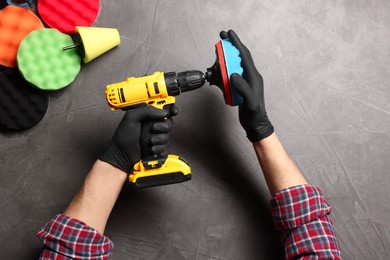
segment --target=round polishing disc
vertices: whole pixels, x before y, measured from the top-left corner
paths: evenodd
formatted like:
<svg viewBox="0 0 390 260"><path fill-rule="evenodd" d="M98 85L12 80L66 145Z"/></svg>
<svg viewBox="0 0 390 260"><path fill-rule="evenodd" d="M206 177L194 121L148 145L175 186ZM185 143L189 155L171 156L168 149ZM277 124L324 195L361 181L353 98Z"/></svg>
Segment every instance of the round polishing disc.
<svg viewBox="0 0 390 260"><path fill-rule="evenodd" d="M39 30L34 31L27 35L20 45L18 50L17 57L18 66L21 73L26 80L34 86L43 90L54 91L65 87L74 81L80 70L81 66L81 58L78 54L76 49L63 50L63 47L69 46L74 44L72 38L68 35L61 33L55 29L48 29L44 28Z"/></svg>
<svg viewBox="0 0 390 260"><path fill-rule="evenodd" d="M225 104L232 105L232 100L230 88L230 81L227 72L224 53L221 40L220 42L219 40L215 46L216 48L216 52L219 62L219 64L221 75L223 87L223 91L225 100Z"/></svg>
<svg viewBox="0 0 390 260"><path fill-rule="evenodd" d="M16 59L18 47L25 36L30 33L30 32L44 27L41 21L33 12L26 8L19 7L10 5L0 10L0 64L9 67L16 67Z"/></svg>
<svg viewBox="0 0 390 260"><path fill-rule="evenodd" d="M242 76L243 72L243 68L241 66L241 59L239 50L231 43L229 39L225 39L221 40L224 56L226 68L227 76L229 80L229 86L231 97L231 104L229 105L236 106L242 104L243 100L243 99L238 93L232 85L231 86L230 78L232 74L236 73Z"/></svg>
<svg viewBox="0 0 390 260"><path fill-rule="evenodd" d="M0 9L2 9L8 5L5 1L2 1L0 0Z"/></svg>
<svg viewBox="0 0 390 260"><path fill-rule="evenodd" d="M44 116L47 110L49 100L48 93L32 87L22 77L17 69L10 69L0 73L0 131L15 130L25 130L37 124Z"/></svg>
<svg viewBox="0 0 390 260"><path fill-rule="evenodd" d="M75 26L91 26L96 19L98 15L100 7L100 0L79 0L75 1L53 0L38 0L38 11L40 15L44 21L49 27L56 28L62 32L67 33L75 33Z"/></svg>

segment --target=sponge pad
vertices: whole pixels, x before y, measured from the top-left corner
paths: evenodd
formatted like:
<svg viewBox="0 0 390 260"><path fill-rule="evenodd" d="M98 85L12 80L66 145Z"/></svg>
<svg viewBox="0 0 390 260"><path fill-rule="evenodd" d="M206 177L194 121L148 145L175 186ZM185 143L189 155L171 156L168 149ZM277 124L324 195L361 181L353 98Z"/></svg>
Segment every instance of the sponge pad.
<svg viewBox="0 0 390 260"><path fill-rule="evenodd" d="M222 40L221 41L223 50L227 74L229 80L231 99L232 97L232 106L240 105L243 101L243 99L237 92L230 82L230 76L235 73L239 74L241 77L243 73L243 70L241 66L241 59L239 55L240 53L236 47L232 45L232 44L229 39L224 39Z"/></svg>
<svg viewBox="0 0 390 260"><path fill-rule="evenodd" d="M16 58L18 47L24 37L32 31L43 28L43 25L39 18L31 11L29 9L13 6L8 6L1 10L0 11L0 64L5 66L12 67L16 67Z"/></svg>
<svg viewBox="0 0 390 260"><path fill-rule="evenodd" d="M47 111L49 98L47 92L41 91L30 86L21 76L17 69L10 69L0 73L0 130L23 130L31 127L38 123L43 117Z"/></svg>
<svg viewBox="0 0 390 260"><path fill-rule="evenodd" d="M84 53L83 62L87 63L106 52L111 49L120 44L120 38L118 30L113 28L106 28L86 27L76 26L76 30L80 36L82 44L84 48Z"/></svg>
<svg viewBox="0 0 390 260"><path fill-rule="evenodd" d="M44 28L30 33L26 37L22 42L18 50L17 59L19 69L26 80L36 87L45 90L49 90L51 91L60 89L70 84L75 78L79 72L81 67L80 63L81 59L76 49L64 51L63 47L74 44L72 38L69 36L61 33L55 29L48 29Z"/></svg>
<svg viewBox="0 0 390 260"><path fill-rule="evenodd" d="M100 7L100 0L79 0L75 1L53 0L38 0L38 11L40 15L46 24L52 28L56 28L62 32L67 33L75 33L75 26L90 26L95 20L98 15Z"/></svg>
<svg viewBox="0 0 390 260"><path fill-rule="evenodd" d="M7 2L3 1L0 1L0 9L2 9L8 5Z"/></svg>

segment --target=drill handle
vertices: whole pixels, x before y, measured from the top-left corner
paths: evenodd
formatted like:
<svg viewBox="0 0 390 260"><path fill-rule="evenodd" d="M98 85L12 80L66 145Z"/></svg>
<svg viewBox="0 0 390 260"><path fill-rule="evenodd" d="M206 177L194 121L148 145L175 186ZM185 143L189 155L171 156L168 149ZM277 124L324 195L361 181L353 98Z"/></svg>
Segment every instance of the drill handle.
<svg viewBox="0 0 390 260"><path fill-rule="evenodd" d="M163 154L156 154L152 151L150 141L153 135L153 125L162 121L156 120L150 120L142 123L142 139L140 143L141 151L142 162L145 168L148 169L160 168L163 165L167 158L167 154L161 153ZM168 118L175 115L172 110L174 104L170 104L163 107L163 109L168 111ZM167 118L163 120L168 120Z"/></svg>

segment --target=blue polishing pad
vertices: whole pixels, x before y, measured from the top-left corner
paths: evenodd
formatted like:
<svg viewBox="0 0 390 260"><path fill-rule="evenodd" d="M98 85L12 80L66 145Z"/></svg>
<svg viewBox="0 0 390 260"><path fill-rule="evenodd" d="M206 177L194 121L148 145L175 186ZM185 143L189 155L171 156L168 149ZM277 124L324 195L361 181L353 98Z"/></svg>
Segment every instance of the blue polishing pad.
<svg viewBox="0 0 390 260"><path fill-rule="evenodd" d="M232 106L236 106L242 104L243 100L243 99L237 92L230 82L230 76L234 73L238 73L241 77L243 73L243 69L241 66L241 59L239 50L231 43L229 39L223 39L222 41L221 39L223 49L226 66L228 78L229 78L229 82L232 100Z"/></svg>

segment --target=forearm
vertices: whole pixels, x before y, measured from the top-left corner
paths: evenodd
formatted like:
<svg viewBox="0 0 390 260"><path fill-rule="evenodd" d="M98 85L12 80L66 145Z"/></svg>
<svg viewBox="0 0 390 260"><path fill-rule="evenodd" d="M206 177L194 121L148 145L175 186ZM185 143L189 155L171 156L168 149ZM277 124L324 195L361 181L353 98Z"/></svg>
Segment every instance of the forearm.
<svg viewBox="0 0 390 260"><path fill-rule="evenodd" d="M126 173L111 165L103 161L97 160L88 174L81 188L63 214L81 221L94 228L103 234L109 216L122 188L127 176Z"/></svg>
<svg viewBox="0 0 390 260"><path fill-rule="evenodd" d="M63 214L57 215L50 220L38 233L37 235L44 245L44 249L41 253L40 259L55 259L59 258L74 259L108 259L112 254L114 246L111 240L103 234L108 218L126 179L127 174L107 163L97 160L88 174L81 188Z"/></svg>
<svg viewBox="0 0 390 260"><path fill-rule="evenodd" d="M284 149L275 132L268 137L261 140L253 143L254 148L258 159L262 169L267 185L272 196L277 192L283 189L294 186L302 184L307 184L307 182L299 170L294 163L290 158Z"/></svg>
<svg viewBox="0 0 390 260"><path fill-rule="evenodd" d="M332 223L328 215L332 210L326 201L322 196L319 188L309 185L299 170L284 149L276 134L274 132L272 135L253 144L259 161L261 165L268 187L272 196L271 203L272 214L276 229L278 230L285 248L285 259L309 259L316 257L320 259L341 259L339 246L335 234Z"/></svg>

